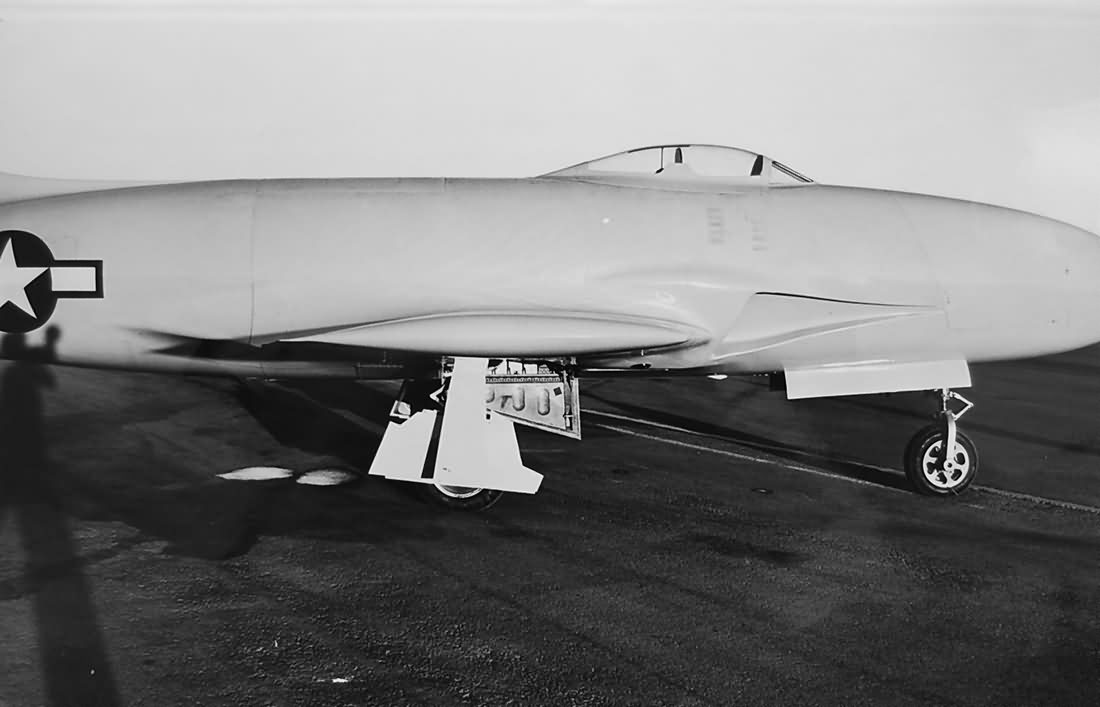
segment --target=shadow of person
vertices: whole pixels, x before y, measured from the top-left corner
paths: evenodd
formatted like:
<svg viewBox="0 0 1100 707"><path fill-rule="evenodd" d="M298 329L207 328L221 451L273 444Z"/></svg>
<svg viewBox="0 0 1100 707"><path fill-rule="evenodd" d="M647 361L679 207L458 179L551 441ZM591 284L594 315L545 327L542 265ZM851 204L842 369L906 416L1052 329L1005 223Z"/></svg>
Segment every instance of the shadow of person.
<svg viewBox="0 0 1100 707"><path fill-rule="evenodd" d="M43 346L29 347L23 333L5 334L0 342L0 355L9 360L0 376L0 510L13 515L25 552L25 574L18 586L31 597L38 633L45 693L48 705L117 705L120 701L91 598L91 592L66 515L62 510L59 493L53 484L45 430L43 391L57 386L56 376L47 364L55 360L60 331L55 327L49 327Z"/></svg>

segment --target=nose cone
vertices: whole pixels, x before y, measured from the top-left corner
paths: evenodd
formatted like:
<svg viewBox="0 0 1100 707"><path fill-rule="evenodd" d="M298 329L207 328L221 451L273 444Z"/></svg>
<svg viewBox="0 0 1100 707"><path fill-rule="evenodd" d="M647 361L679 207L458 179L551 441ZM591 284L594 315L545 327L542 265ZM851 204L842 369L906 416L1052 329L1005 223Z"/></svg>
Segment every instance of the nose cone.
<svg viewBox="0 0 1100 707"><path fill-rule="evenodd" d="M1065 223L1048 221L1048 227L1052 233L1063 256L1063 280L1061 290L1067 307L1067 326L1074 348L1100 342L1100 236Z"/></svg>
<svg viewBox="0 0 1100 707"><path fill-rule="evenodd" d="M1070 350L1100 341L1100 236L1063 222L1029 213L994 207L984 207L975 214L975 240L980 246L975 255L988 263L988 273L980 278L988 302L984 308L991 324L1020 339L1027 353L1039 355Z"/></svg>
<svg viewBox="0 0 1100 707"><path fill-rule="evenodd" d="M927 253L929 267L942 288L950 338L955 349L972 361L1030 357L1070 350L1100 341L1100 238L1090 232L1056 220L1021 211L970 202L913 198L902 203Z"/></svg>

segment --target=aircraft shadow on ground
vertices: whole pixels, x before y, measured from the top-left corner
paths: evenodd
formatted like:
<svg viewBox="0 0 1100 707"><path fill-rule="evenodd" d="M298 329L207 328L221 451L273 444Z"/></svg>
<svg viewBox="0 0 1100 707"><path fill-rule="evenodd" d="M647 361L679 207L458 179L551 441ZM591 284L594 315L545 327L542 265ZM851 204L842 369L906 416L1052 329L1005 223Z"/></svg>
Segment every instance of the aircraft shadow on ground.
<svg viewBox="0 0 1100 707"><path fill-rule="evenodd" d="M1060 441L1028 431L1030 423L1028 417L1021 417L1019 427L998 426L982 420L980 412L981 408L976 408L976 412L970 413L959 422L962 430L968 433L975 431L989 435L1059 451L1090 456L1100 457L1100 446L1094 443ZM927 423L931 419L926 411L916 411L899 409L895 407L881 404L877 396L854 396L840 399L853 406L873 412L904 416ZM977 404L981 405L980 394L973 397Z"/></svg>
<svg viewBox="0 0 1100 707"><path fill-rule="evenodd" d="M229 556L246 552L258 538L265 535L322 537L328 540L375 543L398 538L436 538L444 535L448 516L425 504L415 485L366 476L381 440L393 399L393 395L343 381L301 381L274 385L254 380L241 381L234 391L235 400L282 446L336 461L319 465L348 469L360 477L357 481L336 487L311 487L286 479L257 482L214 480L192 493L215 493L224 510L215 515L234 527L213 535L217 548L216 538L239 538L239 546L226 545L226 553L199 552L208 556ZM178 547L174 550L195 555L194 548ZM360 421L354 421L340 411L351 414Z"/></svg>
<svg viewBox="0 0 1100 707"><path fill-rule="evenodd" d="M178 482L162 485L143 484L136 467L154 465L166 467L170 479L175 459L122 457L87 473L78 459L59 459L50 454L49 437L64 434L64 428L52 428L45 415L44 392L58 385L52 366L60 332L49 334L43 347L30 347L22 334L7 334L0 341L7 362L0 372L0 528L19 537L25 559L21 570L0 576L0 601L29 600L36 624L45 703L51 707L91 704L110 707L121 703L86 568L153 542L167 542L164 552L207 560L223 560L247 553L262 536L316 537L336 541L379 543L400 539L440 539L451 535L462 519L411 500L406 485L370 479L348 487L309 487L286 480L251 483L213 479L196 481L193 471L182 473ZM283 444L335 456L365 473L379 438L321 403L268 386L250 391L245 387L238 394L248 410ZM390 398L352 386L346 392L323 386L317 394L336 407L354 405L356 413L385 423ZM129 534L109 526L96 528L96 536L122 535L97 549L83 548L74 533L78 520L119 522L137 531Z"/></svg>
<svg viewBox="0 0 1100 707"><path fill-rule="evenodd" d="M450 517L425 504L414 486L366 476L392 404L392 396L344 382L319 381L274 385L252 380L239 383L232 396L280 445L336 461L317 464L356 472L360 479L337 487L316 487L295 483L294 478L259 481L231 481L217 478L168 490L148 489L127 500L117 498L111 501L116 517L157 538L170 541L166 552L213 560L226 559L247 553L262 536L309 537L360 543L380 543L395 539L443 537ZM346 410L368 422L367 427L350 420L338 411ZM377 423L377 432L369 428L369 423Z"/></svg>
<svg viewBox="0 0 1100 707"><path fill-rule="evenodd" d="M312 453L335 457L366 474L379 445L393 400L392 396L344 381L306 381L273 385L250 380L241 382L236 391L237 402L280 444ZM346 411L367 422L377 424L376 429L358 424L339 414L340 409Z"/></svg>
<svg viewBox="0 0 1100 707"><path fill-rule="evenodd" d="M353 469L362 479L339 487L312 487L287 479L249 482L197 477L192 470L180 469L178 483L142 484L134 465L157 465L162 477L176 478L171 458L121 458L103 473L91 475L65 471L64 465L53 464L59 492L52 499L59 513L96 521L118 521L136 530L137 534L124 544L130 546L165 540L165 553L218 561L246 554L262 536L317 537L338 541L378 543L400 538L434 538L444 535L449 517L426 505L412 486L365 476L381 437L350 421L327 405L352 407L357 414L377 421L381 431L392 402L388 396L354 386L308 386L310 397L285 387L249 381L238 386L232 395L279 444L338 461L317 465ZM46 456L43 436L28 430L25 413L22 426L12 433L31 441L40 459ZM35 584L34 578L22 577L9 584L8 590L20 592ZM13 401L10 391L5 399L9 409L34 409L24 400ZM74 558L72 564L77 570L85 559Z"/></svg>
<svg viewBox="0 0 1100 707"><path fill-rule="evenodd" d="M909 486L902 476L883 472L863 463L836 458L822 452L793 445L765 437L653 408L610 399L594 393L590 389L585 391L585 397L602 402L607 405L640 418L690 431L698 434L731 442L768 455L828 471L846 477L876 484L885 487L908 490Z"/></svg>

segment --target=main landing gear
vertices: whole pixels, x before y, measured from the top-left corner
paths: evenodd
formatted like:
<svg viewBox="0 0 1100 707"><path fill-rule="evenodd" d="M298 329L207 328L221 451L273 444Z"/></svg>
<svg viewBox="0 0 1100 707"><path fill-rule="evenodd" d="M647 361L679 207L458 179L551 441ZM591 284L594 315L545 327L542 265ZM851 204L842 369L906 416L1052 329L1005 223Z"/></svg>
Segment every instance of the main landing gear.
<svg viewBox="0 0 1100 707"><path fill-rule="evenodd" d="M391 411L389 424L369 472L389 479L419 483L432 501L445 507L462 510L481 510L495 503L504 491L532 494L538 490L543 476L523 465L512 421L486 409L485 394L487 358L455 358L453 367L442 386L406 382Z"/></svg>
<svg viewBox="0 0 1100 707"><path fill-rule="evenodd" d="M978 469L978 454L973 442L957 428L957 420L973 407L973 403L960 395L943 388L940 392L941 402L940 420L918 431L907 445L904 455L904 467L907 478L918 492L929 495L958 495L972 483ZM964 405L958 412L951 410L951 402L957 400Z"/></svg>

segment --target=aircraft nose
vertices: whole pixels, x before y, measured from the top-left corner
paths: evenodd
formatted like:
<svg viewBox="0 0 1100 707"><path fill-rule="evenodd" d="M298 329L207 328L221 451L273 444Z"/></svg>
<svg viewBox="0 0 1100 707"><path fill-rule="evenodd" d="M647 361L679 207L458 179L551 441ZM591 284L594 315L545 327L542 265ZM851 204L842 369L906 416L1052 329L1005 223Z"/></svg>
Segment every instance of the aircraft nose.
<svg viewBox="0 0 1100 707"><path fill-rule="evenodd" d="M1072 332L1080 338L1080 346L1100 341L1100 236L1065 223L1052 222L1051 227L1060 249L1064 255L1064 290L1068 312L1068 325Z"/></svg>
<svg viewBox="0 0 1100 707"><path fill-rule="evenodd" d="M1022 211L972 202L943 204L941 211L916 222L934 235L924 240L930 264L943 286L949 329L963 341L967 354L975 360L1030 357L1061 352L1100 342L1100 236L1063 222ZM918 209L908 210L919 216ZM957 227L968 222L969 228Z"/></svg>

